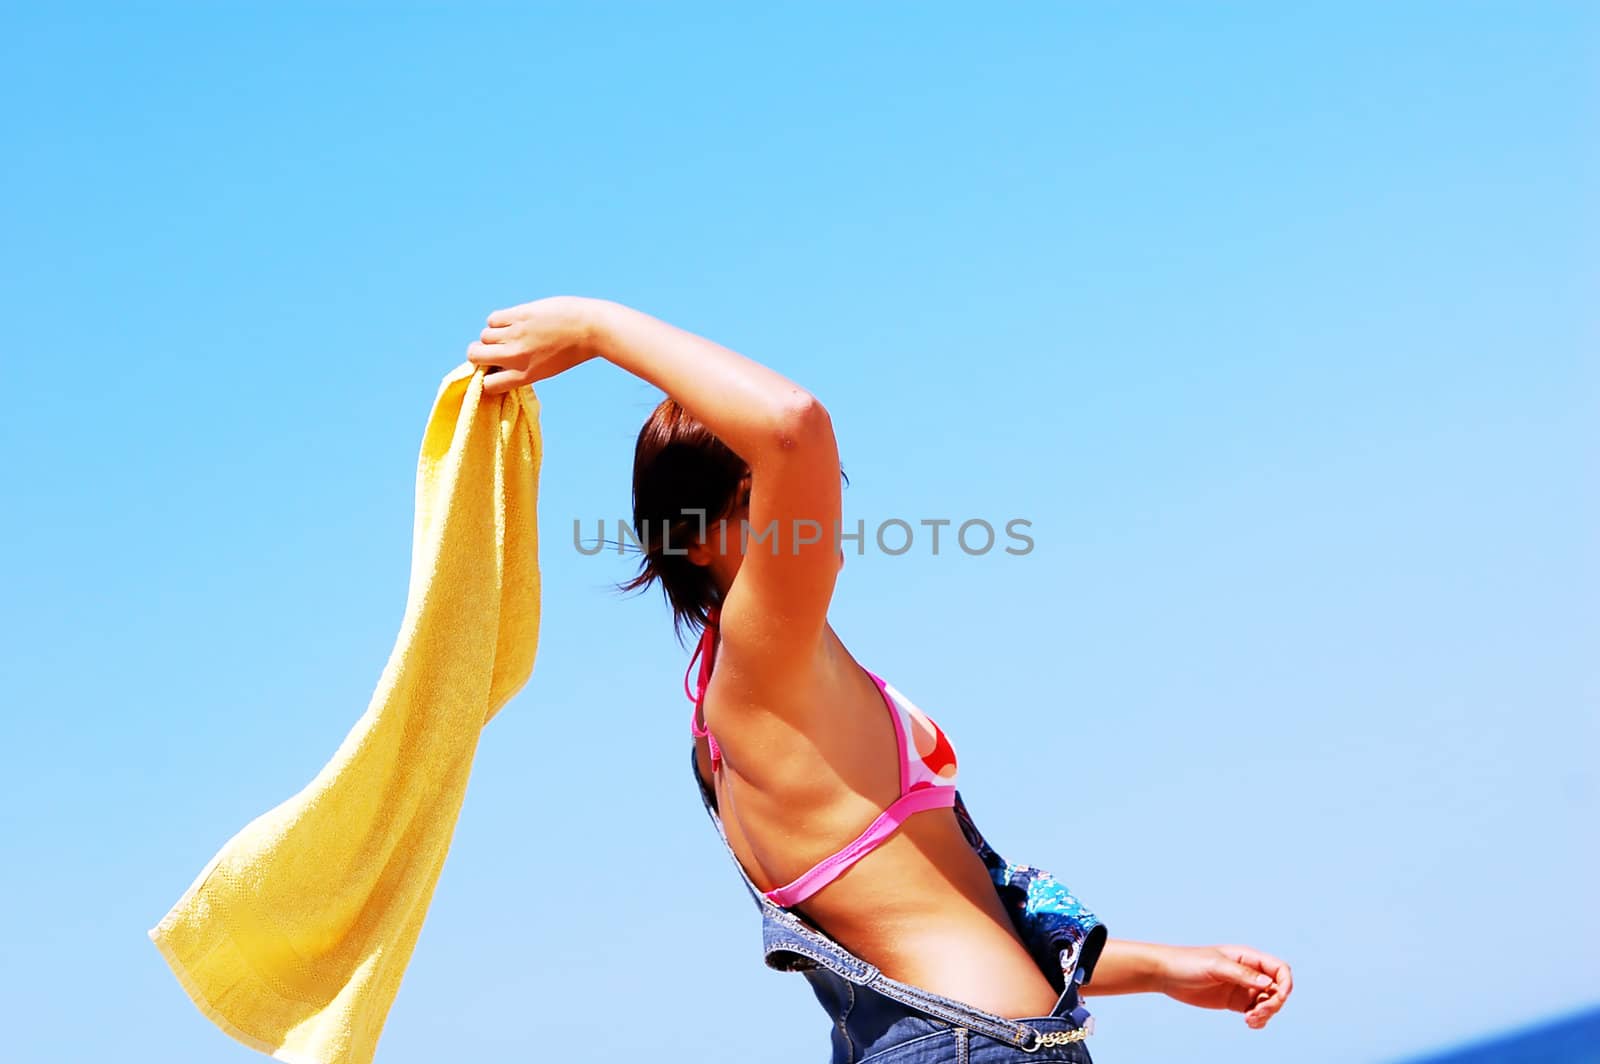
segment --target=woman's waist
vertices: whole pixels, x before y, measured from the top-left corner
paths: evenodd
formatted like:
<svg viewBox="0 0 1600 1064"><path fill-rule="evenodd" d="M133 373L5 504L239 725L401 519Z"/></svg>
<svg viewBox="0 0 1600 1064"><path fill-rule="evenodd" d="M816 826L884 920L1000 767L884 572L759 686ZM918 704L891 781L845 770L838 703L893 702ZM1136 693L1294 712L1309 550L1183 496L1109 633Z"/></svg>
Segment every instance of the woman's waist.
<svg viewBox="0 0 1600 1064"><path fill-rule="evenodd" d="M981 1010L1009 1018L1038 1016L1049 1013L1060 995L1004 918L1000 922L967 907L965 912L931 914L919 919L899 919L872 914L866 920L850 919L847 926L828 927L828 933L845 948L892 979L971 1005Z"/></svg>
<svg viewBox="0 0 1600 1064"><path fill-rule="evenodd" d="M953 852L941 856L942 838L927 851L914 844L933 841L902 838L894 848L868 856L858 868L795 908L846 949L893 979L963 1001L1001 1016L1035 1016L1048 1012L1059 992L1028 950L982 862L956 833ZM915 856L897 862L907 849Z"/></svg>

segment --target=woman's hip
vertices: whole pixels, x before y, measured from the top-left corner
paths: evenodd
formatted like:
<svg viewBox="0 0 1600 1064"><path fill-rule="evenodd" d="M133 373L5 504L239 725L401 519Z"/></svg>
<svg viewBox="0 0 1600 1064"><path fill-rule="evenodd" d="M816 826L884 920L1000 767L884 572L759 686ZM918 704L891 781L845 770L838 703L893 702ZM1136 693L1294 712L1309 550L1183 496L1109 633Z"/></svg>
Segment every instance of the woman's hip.
<svg viewBox="0 0 1600 1064"><path fill-rule="evenodd" d="M997 1064L1008 1061L1066 1061L1089 1064L1092 1060L1083 1041L1093 1023L1080 1005L1075 984L1064 989L1049 1015L1015 1018L999 1017L915 987L889 981L874 981L881 989L855 983L825 969L806 972L818 999L834 1022L832 1064Z"/></svg>
<svg viewBox="0 0 1600 1064"><path fill-rule="evenodd" d="M1022 1045L980 1032L961 1024L908 1012L873 1041L860 1045L860 1054L848 1058L852 1064L1018 1064L1049 1061L1093 1064L1082 1033L1070 1017L1057 1015L1021 1018L1016 1021L1038 1031L1038 1037ZM834 1064L844 1064L836 1054Z"/></svg>

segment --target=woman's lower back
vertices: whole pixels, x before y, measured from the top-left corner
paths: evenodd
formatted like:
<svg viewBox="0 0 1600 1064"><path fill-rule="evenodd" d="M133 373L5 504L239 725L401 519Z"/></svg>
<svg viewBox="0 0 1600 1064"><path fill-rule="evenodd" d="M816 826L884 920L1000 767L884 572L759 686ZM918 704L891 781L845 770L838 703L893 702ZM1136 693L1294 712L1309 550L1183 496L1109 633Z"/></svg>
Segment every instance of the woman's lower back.
<svg viewBox="0 0 1600 1064"><path fill-rule="evenodd" d="M940 808L914 814L890 837L794 909L859 957L896 979L1007 1018L1047 1014L1059 995L1027 951L999 899L986 868L963 835L952 810ZM817 846L807 836L834 841L849 834L839 826L864 819L871 802L854 793L843 797L830 808L797 807L793 799L740 789L721 811L730 846L757 885L767 890L776 885L766 869L781 872L802 863ZM748 837L773 840L788 853L756 852Z"/></svg>
<svg viewBox="0 0 1600 1064"><path fill-rule="evenodd" d="M1027 951L1002 906L986 869L963 837L950 810L932 810L910 818L894 838L857 864L858 883L844 885L836 897L813 896L816 904L799 909L843 945L893 978L1005 1017L1031 1017L1048 1013L1059 996Z"/></svg>

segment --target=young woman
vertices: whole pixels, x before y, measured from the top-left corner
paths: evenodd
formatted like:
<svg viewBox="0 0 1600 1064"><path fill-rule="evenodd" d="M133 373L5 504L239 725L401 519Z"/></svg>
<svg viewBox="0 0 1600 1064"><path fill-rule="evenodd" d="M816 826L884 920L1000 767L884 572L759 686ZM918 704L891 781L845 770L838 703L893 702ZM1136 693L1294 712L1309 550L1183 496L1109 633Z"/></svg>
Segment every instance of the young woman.
<svg viewBox="0 0 1600 1064"><path fill-rule="evenodd" d="M702 800L761 912L767 965L803 973L832 1020L833 1060L893 1064L953 1061L1090 1060L1082 1039L1092 1027L1080 995L1161 992L1192 1006L1239 1011L1258 1029L1282 1008L1293 987L1289 965L1247 945L1184 947L1108 938L1105 926L1046 871L1002 860L983 839L955 788L956 752L937 724L893 686L858 663L827 623L828 607L841 565L841 466L828 413L813 395L776 372L724 347L613 301L557 296L494 312L466 358L485 369L486 396L550 378L592 358L609 361L667 393L638 435L633 482L635 531L644 549L635 588L660 583L678 626L700 634L691 723L694 773Z"/></svg>

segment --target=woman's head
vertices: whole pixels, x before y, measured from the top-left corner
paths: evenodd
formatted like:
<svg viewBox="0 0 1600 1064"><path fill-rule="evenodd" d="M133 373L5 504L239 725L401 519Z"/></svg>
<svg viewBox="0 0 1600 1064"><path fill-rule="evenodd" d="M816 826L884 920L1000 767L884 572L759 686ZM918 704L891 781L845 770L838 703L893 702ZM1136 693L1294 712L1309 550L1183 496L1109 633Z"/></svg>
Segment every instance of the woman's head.
<svg viewBox="0 0 1600 1064"><path fill-rule="evenodd" d="M729 521L725 542L733 554L740 553L739 521L749 503L750 468L708 429L669 397L657 406L641 428L636 444L633 477L633 529L643 550L638 574L622 585L623 590L641 589L659 581L673 613L677 632L704 627L710 610L720 604L730 570L708 555L702 534L715 544L718 521Z"/></svg>

